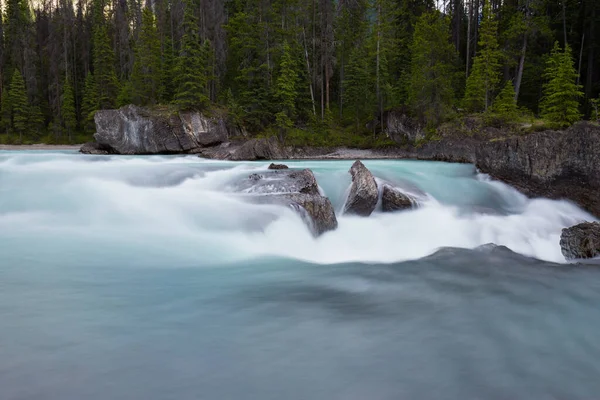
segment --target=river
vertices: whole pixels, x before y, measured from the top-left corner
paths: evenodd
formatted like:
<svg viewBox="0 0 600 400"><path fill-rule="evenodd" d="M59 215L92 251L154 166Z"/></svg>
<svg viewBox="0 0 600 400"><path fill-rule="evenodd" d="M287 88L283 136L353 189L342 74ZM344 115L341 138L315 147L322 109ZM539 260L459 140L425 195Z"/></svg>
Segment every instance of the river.
<svg viewBox="0 0 600 400"><path fill-rule="evenodd" d="M266 169L269 163L211 161L192 156L84 156L71 151L0 151L0 398L4 400L29 399L161 399L464 399L595 399L600 394L600 270L595 263L567 264L558 246L561 229L592 217L571 202L528 198L508 186L477 173L473 165L401 160L363 161L378 179L394 183L419 199L419 209L391 214L376 212L367 218L338 215L339 228L316 239L292 208L248 202L235 193L237 180ZM352 161L285 161L291 168L310 168L338 211L343 208Z"/></svg>

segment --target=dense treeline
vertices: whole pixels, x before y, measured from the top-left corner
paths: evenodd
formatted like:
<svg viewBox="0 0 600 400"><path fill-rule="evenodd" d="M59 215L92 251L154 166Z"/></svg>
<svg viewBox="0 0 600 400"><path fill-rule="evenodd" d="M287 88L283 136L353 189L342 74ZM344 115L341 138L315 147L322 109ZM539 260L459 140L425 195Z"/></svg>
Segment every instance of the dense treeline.
<svg viewBox="0 0 600 400"><path fill-rule="evenodd" d="M78 135L92 132L94 110L117 107L130 103L179 109L199 109L208 112L226 112L232 122L242 124L251 132L269 131L284 135L297 126L316 133L334 129L381 131L384 112L400 107L432 127L463 113L483 113L510 120L526 112L562 126L585 116L596 115L600 76L600 4L595 0L153 0L39 0L5 0L0 28L0 141L76 141Z"/></svg>

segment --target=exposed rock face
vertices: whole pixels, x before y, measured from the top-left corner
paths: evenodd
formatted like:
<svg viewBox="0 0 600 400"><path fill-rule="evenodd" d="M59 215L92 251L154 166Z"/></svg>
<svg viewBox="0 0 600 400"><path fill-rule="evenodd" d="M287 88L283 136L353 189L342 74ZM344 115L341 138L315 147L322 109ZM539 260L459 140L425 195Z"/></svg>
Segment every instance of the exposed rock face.
<svg viewBox="0 0 600 400"><path fill-rule="evenodd" d="M386 132L390 138L399 143L405 143L409 142L412 143L425 138L425 132L422 125L415 120L409 117L402 111L393 110L384 115Z"/></svg>
<svg viewBox="0 0 600 400"><path fill-rule="evenodd" d="M562 254L568 259L585 259L600 256L600 223L594 222L585 222L562 230L560 243Z"/></svg>
<svg viewBox="0 0 600 400"><path fill-rule="evenodd" d="M320 195L318 185L313 173L309 169L297 170L282 169L270 171L259 174L252 174L246 179L236 183L236 191L253 195L250 200L262 203L278 204L294 208L303 218L315 236L337 228L337 221L334 209L329 199Z"/></svg>
<svg viewBox="0 0 600 400"><path fill-rule="evenodd" d="M476 164L479 169L518 188L529 195L571 199L595 215L600 215L600 128L589 123L581 122L564 131L546 131L527 135L489 142L475 148Z"/></svg>
<svg viewBox="0 0 600 400"><path fill-rule="evenodd" d="M94 137L99 144L113 149L118 154L143 154L182 153L189 152L199 147L216 145L227 140L228 136L226 125L223 120L208 118L197 112L182 112L178 114L167 113L163 114L133 105L129 105L117 110L98 110L95 115L96 131Z"/></svg>
<svg viewBox="0 0 600 400"><path fill-rule="evenodd" d="M109 147L96 142L89 142L82 145L79 151L84 154L89 154L104 155L113 154L114 150Z"/></svg>
<svg viewBox="0 0 600 400"><path fill-rule="evenodd" d="M383 185L382 192L382 212L392 212L401 210L410 209L414 207L414 203L412 199L407 195L396 189L388 185Z"/></svg>
<svg viewBox="0 0 600 400"><path fill-rule="evenodd" d="M344 209L344 213L362 216L369 216L375 209L378 199L378 191L376 182L372 174L364 165L361 161L356 160L349 171L352 176L352 183L349 194Z"/></svg>
<svg viewBox="0 0 600 400"><path fill-rule="evenodd" d="M279 159L283 159L287 158L287 153L280 145L275 137L270 137L268 138L252 139L246 142L232 152L229 159L239 161L266 160Z"/></svg>
<svg viewBox="0 0 600 400"><path fill-rule="evenodd" d="M279 164L271 163L268 168L268 169L273 170L289 169L288 168L288 166L283 164Z"/></svg>

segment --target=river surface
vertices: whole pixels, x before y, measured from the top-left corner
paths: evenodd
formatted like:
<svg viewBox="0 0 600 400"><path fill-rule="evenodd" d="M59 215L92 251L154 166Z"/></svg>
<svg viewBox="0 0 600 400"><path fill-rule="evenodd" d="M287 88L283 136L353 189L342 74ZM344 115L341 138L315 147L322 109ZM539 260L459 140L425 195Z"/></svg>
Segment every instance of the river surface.
<svg viewBox="0 0 600 400"><path fill-rule="evenodd" d="M526 198L512 188L478 173L472 165L411 161L364 161L378 179L390 182L419 198L419 209L391 214L374 213L370 218L338 216L339 228L315 239L292 208L248 202L235 193L237 180L267 169L267 162L239 163L203 160L193 156L162 157L85 156L66 151L20 152L0 151L0 400L43 399L55 400L338 399L570 399L600 399L600 269L595 264L566 264L558 246L561 229L592 217L570 202ZM323 193L341 210L350 181L348 170L353 161L294 161L289 167L313 169Z"/></svg>

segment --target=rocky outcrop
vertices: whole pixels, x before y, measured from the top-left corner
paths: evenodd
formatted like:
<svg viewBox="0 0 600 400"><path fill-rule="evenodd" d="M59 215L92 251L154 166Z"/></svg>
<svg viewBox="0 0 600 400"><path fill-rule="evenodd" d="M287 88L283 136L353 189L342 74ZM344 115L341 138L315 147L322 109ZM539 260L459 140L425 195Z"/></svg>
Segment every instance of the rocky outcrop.
<svg viewBox="0 0 600 400"><path fill-rule="evenodd" d="M117 154L156 154L185 153L201 147L217 145L228 140L228 134L224 119L209 118L197 112L187 112L173 113L168 111L152 110L132 105L128 105L117 110L101 110L96 112L95 116L96 132L94 136L97 143L103 146L111 148Z"/></svg>
<svg viewBox="0 0 600 400"><path fill-rule="evenodd" d="M414 119L410 117L404 112L400 110L393 110L388 112L384 115L385 131L390 138L398 143L414 143L425 138L425 131L423 126Z"/></svg>
<svg viewBox="0 0 600 400"><path fill-rule="evenodd" d="M312 171L307 169L299 170L282 169L269 171L258 174L252 174L245 179L236 183L234 191L249 195L248 200L260 203L277 204L291 207L298 212L316 237L326 232L337 228L337 221L334 209L329 199L320 194L317 182Z"/></svg>
<svg viewBox="0 0 600 400"><path fill-rule="evenodd" d="M382 192L382 212L392 212L409 209L413 208L415 203L413 199L409 196L394 188L386 184L387 185L383 185Z"/></svg>
<svg viewBox="0 0 600 400"><path fill-rule="evenodd" d="M378 191L376 182L372 174L364 165L361 161L356 160L349 171L352 176L352 183L349 194L344 207L344 213L368 217L374 210L377 204L378 198Z"/></svg>
<svg viewBox="0 0 600 400"><path fill-rule="evenodd" d="M271 137L267 138L262 138L249 140L233 151L229 159L237 161L270 160L277 159L283 159L287 158L287 153L275 137Z"/></svg>
<svg viewBox="0 0 600 400"><path fill-rule="evenodd" d="M500 140L491 141L475 148L476 165L481 171L487 173L516 187L528 195L571 199L595 215L600 215L600 128L589 123L581 122L564 131L546 131Z"/></svg>
<svg viewBox="0 0 600 400"><path fill-rule="evenodd" d="M562 230L560 243L562 254L568 259L585 259L600 256L600 223L594 222L585 222Z"/></svg>
<svg viewBox="0 0 600 400"><path fill-rule="evenodd" d="M268 168L270 170L275 170L288 169L288 166L283 164L279 164L271 163Z"/></svg>
<svg viewBox="0 0 600 400"><path fill-rule="evenodd" d="M89 142L82 145L79 151L84 154L89 154L104 155L113 154L114 150L109 147L96 142Z"/></svg>

